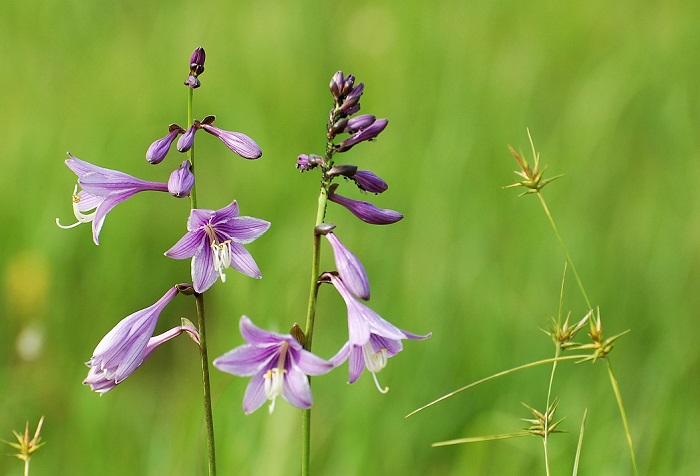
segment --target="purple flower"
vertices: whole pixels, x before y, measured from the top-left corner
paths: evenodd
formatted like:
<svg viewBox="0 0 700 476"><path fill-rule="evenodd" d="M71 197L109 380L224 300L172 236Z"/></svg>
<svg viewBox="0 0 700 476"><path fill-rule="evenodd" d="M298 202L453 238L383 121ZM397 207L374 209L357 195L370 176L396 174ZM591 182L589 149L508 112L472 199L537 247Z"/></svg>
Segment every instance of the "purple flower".
<svg viewBox="0 0 700 476"><path fill-rule="evenodd" d="M400 329L382 318L370 308L356 300L342 279L332 273L323 273L321 280L328 280L332 283L346 303L348 314L349 340L331 360L336 367L349 358L349 378L348 383L355 383L366 367L372 374L376 385L382 394L387 392L387 388L382 389L378 382L376 374L386 366L388 358L392 357L401 351L403 347L401 340L405 339L420 340L428 338L431 334L421 336Z"/></svg>
<svg viewBox="0 0 700 476"><path fill-rule="evenodd" d="M368 278L364 268L359 259L346 248L332 231L328 231L325 235L330 243L333 250L337 271L345 284L352 294L364 300L370 299L370 291Z"/></svg>
<svg viewBox="0 0 700 476"><path fill-rule="evenodd" d="M243 245L252 242L263 234L271 226L268 221L246 216L239 217L238 203L234 200L230 205L219 210L197 209L192 210L188 219L187 227L188 231L165 255L175 259L186 259L192 257L191 267L194 290L200 294L213 285L218 277L225 281L224 270L230 266L244 274L256 278L261 278L261 273L255 261Z"/></svg>
<svg viewBox="0 0 700 476"><path fill-rule="evenodd" d="M386 182L375 174L370 171L364 170L357 170L355 174L350 177L360 189L367 192L376 194L381 193L387 190L388 186Z"/></svg>
<svg viewBox="0 0 700 476"><path fill-rule="evenodd" d="M175 124L171 124L169 127L169 131L168 135L161 139L154 141L149 147L146 153L146 158L149 163L154 164L160 163L166 156L172 143L178 135L185 132L181 127Z"/></svg>
<svg viewBox="0 0 700 476"><path fill-rule="evenodd" d="M289 404L302 409L311 408L313 400L307 375L315 376L325 374L333 368L333 364L316 356L308 351L290 334L279 334L263 330L255 326L247 316L242 316L239 325L241 333L247 344L238 347L215 359L213 365L221 371L240 376L252 376L244 397L243 406L244 413L249 414L261 407L266 400L271 400L269 411L273 412L276 399L280 394Z"/></svg>
<svg viewBox="0 0 700 476"><path fill-rule="evenodd" d="M100 167L81 160L68 153L70 158L65 161L66 165L78 176L78 185L83 189L77 194L77 185L73 194L73 210L78 222L67 226L61 225L57 218L57 225L63 228L71 228L80 224L92 222L93 238L95 244L99 244L99 234L107 214L114 207L139 192L146 191L168 191L167 183L152 182L141 180L122 172ZM89 214L89 210L95 210Z"/></svg>
<svg viewBox="0 0 700 476"><path fill-rule="evenodd" d="M355 133L347 139L335 146L336 152L344 152L351 149L355 145L361 142L375 139L385 128L388 123L388 119L378 119L367 127Z"/></svg>
<svg viewBox="0 0 700 476"><path fill-rule="evenodd" d="M346 126L342 132L347 132L353 134L370 126L376 121L376 117L372 115L368 114L364 114L359 116L354 117L348 120Z"/></svg>
<svg viewBox="0 0 700 476"><path fill-rule="evenodd" d="M149 307L136 312L128 316L121 321L108 333L101 340L93 352L92 358L86 363L91 369L83 383L90 386L92 390L102 394L110 390L133 373L148 357L157 346L183 332L187 331L198 339L197 330L187 326L180 326L156 337L152 337L160 314L164 308L178 294L178 287L173 287L167 291L161 299Z"/></svg>
<svg viewBox="0 0 700 476"><path fill-rule="evenodd" d="M189 160L184 160L180 167L171 173L168 183L168 189L170 194L178 198L189 196L191 190L195 182L195 177L191 170L191 164Z"/></svg>
<svg viewBox="0 0 700 476"><path fill-rule="evenodd" d="M346 208L362 221L370 224L383 225L395 223L403 218L402 214L393 210L387 209L381 209L366 201L361 201L355 200L336 194L333 190L329 190L329 200L339 204Z"/></svg>

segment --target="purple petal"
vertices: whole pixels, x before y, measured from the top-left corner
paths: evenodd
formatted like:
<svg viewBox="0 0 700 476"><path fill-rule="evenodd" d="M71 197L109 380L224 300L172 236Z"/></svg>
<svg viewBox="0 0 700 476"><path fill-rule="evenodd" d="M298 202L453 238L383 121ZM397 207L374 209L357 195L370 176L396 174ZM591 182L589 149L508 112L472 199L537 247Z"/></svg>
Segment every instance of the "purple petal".
<svg viewBox="0 0 700 476"><path fill-rule="evenodd" d="M347 341L336 354L328 361L334 365L332 366L337 367L346 361L350 355L352 349L352 345Z"/></svg>
<svg viewBox="0 0 700 476"><path fill-rule="evenodd" d="M300 368L292 363L287 366L287 372L284 378L284 383L282 393L283 398L292 405L302 409L307 409L311 407L313 402L311 389L308 378Z"/></svg>
<svg viewBox="0 0 700 476"><path fill-rule="evenodd" d="M167 186L170 194L177 198L188 197L195 182L195 177L191 170L191 164L189 160L184 160L180 167L171 173Z"/></svg>
<svg viewBox="0 0 700 476"><path fill-rule="evenodd" d="M177 148L179 152L187 152L194 144L194 138L197 128L194 124L187 129L187 130L179 139L177 144Z"/></svg>
<svg viewBox="0 0 700 476"><path fill-rule="evenodd" d="M369 126L356 133L336 146L336 151L341 152L345 152L351 149L355 145L361 142L375 139L386 127L388 124L388 119L378 119Z"/></svg>
<svg viewBox="0 0 700 476"><path fill-rule="evenodd" d="M243 246L237 243L231 241L230 245L231 251L231 267L248 276L258 279L263 278L260 270L252 256ZM213 268L213 261L212 266Z"/></svg>
<svg viewBox="0 0 700 476"><path fill-rule="evenodd" d="M205 240L202 245L193 256L191 264L191 273L193 280L193 287L197 293L203 293L215 283L219 275L214 267L213 257L208 240Z"/></svg>
<svg viewBox="0 0 700 476"><path fill-rule="evenodd" d="M165 252L165 256L175 259L185 259L190 258L198 252L204 244L206 233L202 230L194 230L186 233L175 245Z"/></svg>
<svg viewBox="0 0 700 476"><path fill-rule="evenodd" d="M164 159L167 154L172 143L179 134L184 131L178 126L171 126L168 135L153 142L149 147L146 153L146 160L152 164L158 164Z"/></svg>
<svg viewBox="0 0 700 476"><path fill-rule="evenodd" d="M253 376L246 389L243 402L243 409L246 414L249 414L260 408L267 399L264 389L264 373L261 372Z"/></svg>
<svg viewBox="0 0 700 476"><path fill-rule="evenodd" d="M269 362L274 357L278 354L278 349L271 347L263 348L250 345L242 345L222 355L214 360L213 365L221 371L242 377L251 376L261 371Z"/></svg>
<svg viewBox="0 0 700 476"><path fill-rule="evenodd" d="M294 357L295 362L304 374L314 376L322 375L328 372L334 368L333 362L327 361L304 349L301 349Z"/></svg>
<svg viewBox="0 0 700 476"><path fill-rule="evenodd" d="M264 234L271 226L270 222L257 218L245 216L233 218L226 222L217 223L217 231L225 235L227 239L231 239L237 243L244 244L250 243Z"/></svg>
<svg viewBox="0 0 700 476"><path fill-rule="evenodd" d="M352 346L352 348L349 359L349 376L348 383L351 384L357 381L362 374L365 368L364 356L363 355L361 346Z"/></svg>
<svg viewBox="0 0 700 476"><path fill-rule="evenodd" d="M347 288L356 296L367 301L370 297L370 291L368 278L364 268L359 259L344 246L333 232L330 232L325 235L332 247L336 264L337 270Z"/></svg>
<svg viewBox="0 0 700 476"><path fill-rule="evenodd" d="M238 217L239 213L239 207L235 199L232 203L221 209L211 212L211 224L217 228L221 223L225 223L229 221L233 218Z"/></svg>
<svg viewBox="0 0 700 476"><path fill-rule="evenodd" d="M190 231L196 230L208 225L213 216L215 212L213 210L203 209L193 209L190 213L187 224L187 229Z"/></svg>
<svg viewBox="0 0 700 476"><path fill-rule="evenodd" d="M93 240L96 245L99 245L99 235L105 219L108 212L118 204L127 199L136 193L136 191L132 191L127 193L113 195L106 198L104 200L97 209L92 224Z"/></svg>
<svg viewBox="0 0 700 476"><path fill-rule="evenodd" d="M262 345L264 346L272 344L278 344L288 339L289 335L284 335L268 331L255 326L250 318L244 315L243 315L239 322L239 328L242 336L246 342L258 346Z"/></svg>

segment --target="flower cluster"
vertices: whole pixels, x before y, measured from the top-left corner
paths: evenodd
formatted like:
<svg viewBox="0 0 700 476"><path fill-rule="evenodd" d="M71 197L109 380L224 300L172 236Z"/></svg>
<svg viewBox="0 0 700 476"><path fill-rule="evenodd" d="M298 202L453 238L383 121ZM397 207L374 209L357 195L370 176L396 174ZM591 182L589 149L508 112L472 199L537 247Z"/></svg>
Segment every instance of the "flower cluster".
<svg viewBox="0 0 700 476"><path fill-rule="evenodd" d="M403 350L402 340L425 339L431 335L418 335L403 330L388 322L362 302L370 299L369 279L361 262L341 241L335 232L336 226L330 223L320 223L315 227L316 247L321 236L325 237L332 248L336 271L320 273L317 284L328 283L334 287L346 303L347 311L348 340L332 358L326 361L314 356L302 347L305 336L281 335L259 329L246 317L241 318L240 330L247 343L216 359L213 364L221 370L239 376L252 376L243 404L244 412L249 413L260 407L266 399L271 400L270 411L274 408L275 398L280 394L291 404L303 409L311 407L312 398L306 375L319 375L349 360L349 383L356 382L365 369L371 372L379 392L385 393L388 389L380 386L376 374L386 366L388 359ZM380 194L388 189L387 183L371 171L358 169L356 165L333 165L334 154L347 152L359 143L374 140L386 127L389 121L367 114L354 116L360 109L360 99L364 91L364 84L355 84L355 77L338 71L332 78L330 88L334 102L328 118L326 157L314 154L302 154L298 156L296 165L302 172L320 169L322 174L321 205L324 217L326 202L323 198L343 206L364 222L379 225L392 224L402 219L404 215L393 210L379 208L367 201L356 200L340 195L336 191L340 184L333 181L339 176L354 182L362 192ZM336 137L346 133L350 135L336 143Z"/></svg>
<svg viewBox="0 0 700 476"><path fill-rule="evenodd" d="M84 383L94 391L102 394L112 389L135 371L159 345L183 333L187 333L199 345L199 331L188 320L164 333L154 336L156 325L163 309L179 292L189 295L205 293L219 278L224 281L226 268L231 267L248 276L260 278L261 274L256 262L243 245L252 242L266 232L271 223L261 219L239 215L239 208L236 200L220 210L197 208L191 196L193 206L187 222L187 232L165 255L174 259L191 259L191 272L192 284L180 284L173 287L156 303L124 318L100 341L87 364L90 368ZM171 172L167 182L152 182L139 179L120 171L104 168L79 159L70 154L65 163L79 178L71 196L76 223L65 226L56 220L59 227L71 228L83 223L92 223L93 240L97 245L106 216L115 206L142 191L168 192L177 199L190 196L195 185L194 159L191 151L178 168ZM166 136L152 143L145 154L149 163L156 164L162 162L176 138L181 135L177 148L185 153L193 148L195 131L202 129L222 140L229 149L241 156L250 159L259 158L262 154L260 147L249 137L241 133L222 130L213 126L214 116L207 116L201 121L192 120L187 130L175 124L171 125ZM198 76L204 72L205 51L198 47L192 54L190 61L190 73L185 85L193 89L201 86Z"/></svg>

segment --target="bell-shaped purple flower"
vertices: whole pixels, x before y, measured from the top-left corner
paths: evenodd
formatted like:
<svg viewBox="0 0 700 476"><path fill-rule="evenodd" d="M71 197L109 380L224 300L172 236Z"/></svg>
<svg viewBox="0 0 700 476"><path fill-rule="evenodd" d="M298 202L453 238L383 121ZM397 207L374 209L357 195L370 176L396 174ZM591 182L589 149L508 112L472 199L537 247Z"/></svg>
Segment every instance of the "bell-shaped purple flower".
<svg viewBox="0 0 700 476"><path fill-rule="evenodd" d="M375 139L385 128L388 124L388 119L377 119L372 124L356 133L335 146L336 152L344 152L350 150L355 145L361 142Z"/></svg>
<svg viewBox="0 0 700 476"><path fill-rule="evenodd" d="M102 339L94 350L92 358L86 363L90 368L88 375L83 383L90 386L93 391L103 393L113 388L133 373L146 359L155 348L162 343L174 337L185 330L198 337L195 329L180 326L180 330L173 330L156 337L152 337L160 314L165 307L179 293L176 285L167 291L163 297L153 305L129 315L121 321L108 333Z"/></svg>
<svg viewBox="0 0 700 476"><path fill-rule="evenodd" d="M171 124L169 127L169 131L168 135L161 139L154 141L149 147L146 153L146 158L149 163L154 164L158 164L164 159L168 152L172 143L178 135L185 132L181 127L175 124Z"/></svg>
<svg viewBox="0 0 700 476"><path fill-rule="evenodd" d="M181 198L189 195L192 188L195 182L195 177L191 170L191 164L189 160L184 160L180 167L171 173L168 183L168 189L171 195L175 196L177 198Z"/></svg>
<svg viewBox="0 0 700 476"><path fill-rule="evenodd" d="M247 344L238 347L215 359L213 364L217 369L237 376L252 377L245 392L243 407L244 413L249 414L261 407L267 399L271 401L269 412L273 412L276 399L280 395L290 404L302 409L310 408L313 402L311 390L307 375L315 376L325 374L333 368L333 364L316 356L308 351L290 334L280 334L266 331L255 326L247 316L242 316L239 325L241 333Z"/></svg>
<svg viewBox="0 0 700 476"><path fill-rule="evenodd" d="M337 271L346 286L353 295L364 300L369 300L370 296L370 290L368 277L362 264L358 258L346 248L332 231L328 231L325 235L332 247Z"/></svg>
<svg viewBox="0 0 700 476"><path fill-rule="evenodd" d="M392 224L402 219L403 215L396 211L388 209L382 209L377 207L369 202L355 200L336 194L332 186L329 192L329 200L339 204L346 208L362 221L370 224L381 225Z"/></svg>
<svg viewBox="0 0 700 476"><path fill-rule="evenodd" d="M219 210L195 209L191 211L187 224L188 232L164 255L176 259L185 259L192 258L191 268L194 290L200 294L212 286L218 277L225 281L224 271L229 266L250 277L261 278L262 276L256 262L243 245L252 242L266 232L271 223L261 219L245 216L239 216L238 202L234 201L229 205Z"/></svg>
<svg viewBox="0 0 700 476"><path fill-rule="evenodd" d="M418 335L402 330L382 318L374 311L362 303L357 301L342 278L332 273L324 273L320 279L331 282L345 301L348 312L348 319L349 337L348 341L330 361L337 366L349 358L349 378L348 383L355 383L366 367L372 374L376 385L380 392L384 393L389 389L380 387L376 374L386 366L388 358L392 357L403 349L402 339L417 340L427 339L432 334Z"/></svg>
<svg viewBox="0 0 700 476"><path fill-rule="evenodd" d="M57 218L57 225L63 228L71 228L80 224L92 222L93 239L95 244L99 244L99 234L104 223L107 213L118 204L139 192L146 191L168 191L168 184L164 183L144 181L122 172L100 167L81 160L68 153L70 158L65 161L66 165L78 176L78 184L82 189L78 194L75 188L73 195L73 210L78 222L67 226L61 225ZM89 214L89 210L95 210Z"/></svg>

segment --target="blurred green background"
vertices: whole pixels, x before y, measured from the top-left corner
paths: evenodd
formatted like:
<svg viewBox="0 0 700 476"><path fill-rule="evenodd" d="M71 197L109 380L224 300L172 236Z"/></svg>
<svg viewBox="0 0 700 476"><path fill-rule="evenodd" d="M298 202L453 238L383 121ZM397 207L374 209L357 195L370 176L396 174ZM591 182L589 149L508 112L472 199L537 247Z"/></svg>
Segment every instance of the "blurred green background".
<svg viewBox="0 0 700 476"><path fill-rule="evenodd" d="M164 345L127 381L101 398L81 384L94 346L121 318L156 301L173 283L189 280L189 262L169 260L162 255L184 232L189 203L161 194L141 194L116 207L107 218L98 248L91 241L89 226L60 231L53 219L71 222L70 196L76 177L62 164L68 150L83 160L162 182L183 157L172 152L158 168L143 160L148 144L166 133L169 122L186 123L186 77L190 52L199 45L207 51L206 71L195 97L195 117L217 114L217 126L250 134L265 151L261 161L241 160L202 132L197 142L199 198L202 208L220 208L236 197L243 213L272 221L270 232L249 247L265 275L260 282L232 272L207 295L211 357L241 344L237 321L244 312L262 327L282 331L304 320L318 177L293 168L298 153L322 153L331 75L340 68L366 84L361 110L391 120L378 142L358 146L338 159L370 169L390 182L388 193L370 199L379 206L401 210L407 218L392 227L371 227L336 206L328 210L342 240L364 263L372 283L371 307L402 329L434 335L425 342L410 342L378 377L392 391L380 396L368 375L348 387L347 366L314 380L313 467L315 474L545 474L541 441L531 438L431 449L433 441L515 431L529 415L520 402L544 408L549 368L542 367L484 384L406 420L405 414L443 394L495 372L554 354L550 339L540 331L557 312L564 257L535 197L500 188L515 179L508 143L530 155L527 126L549 174L566 174L544 193L594 304L600 307L607 336L629 329L610 355L627 409L641 474L694 474L698 467L699 359L697 336L700 278L699 101L700 3L649 1L352 2L297 1L287 2L3 1L0 34L3 68L0 188L7 199L1 208L0 255L3 289L0 299L0 439L45 415L44 447L32 461L32 475L204 475L205 457L198 353L186 337ZM570 474L583 410L589 411L580 469L582 474L631 475L629 452L604 363L561 366L554 384L565 431L551 439L552 474ZM219 474L284 475L298 473L300 412L281 401L271 417L264 408L246 417L240 407L248 380L214 371L212 382ZM314 351L329 358L346 338L345 307L329 286L321 289ZM175 326L182 315L194 319L193 300L179 296L161 315L159 331ZM570 275L563 305L578 320L587 309ZM0 475L20 474L21 463L4 454L0 459ZM334 267L327 248L321 267ZM345 194L362 198L344 184Z"/></svg>

